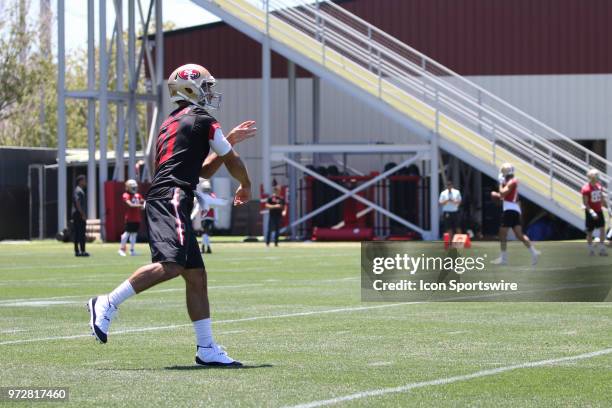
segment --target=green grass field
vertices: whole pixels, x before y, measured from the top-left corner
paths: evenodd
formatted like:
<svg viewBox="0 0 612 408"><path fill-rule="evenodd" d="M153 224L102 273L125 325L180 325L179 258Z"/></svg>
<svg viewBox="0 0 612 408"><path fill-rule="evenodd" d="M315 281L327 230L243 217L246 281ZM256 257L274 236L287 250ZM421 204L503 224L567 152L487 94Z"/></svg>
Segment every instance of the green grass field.
<svg viewBox="0 0 612 408"><path fill-rule="evenodd" d="M215 243L215 253L206 257L216 340L247 366L241 370L194 368L194 337L184 304L184 285L181 278L160 285L123 303L106 345L98 345L89 334L85 301L92 295L108 292L148 259L148 247L139 244L140 257L119 258L115 245L90 244L91 258L74 258L70 245L51 242L0 245L0 386L70 387L69 406L155 406L182 407L291 406L318 402L307 406L356 406L513 407L533 406L556 407L612 407L612 308L610 303L362 303L360 297L360 252L358 244L287 244L267 249L261 244ZM19 406L15 402L0 401L0 405ZM555 252L542 243L547 254ZM58 404L40 402L37 406Z"/></svg>

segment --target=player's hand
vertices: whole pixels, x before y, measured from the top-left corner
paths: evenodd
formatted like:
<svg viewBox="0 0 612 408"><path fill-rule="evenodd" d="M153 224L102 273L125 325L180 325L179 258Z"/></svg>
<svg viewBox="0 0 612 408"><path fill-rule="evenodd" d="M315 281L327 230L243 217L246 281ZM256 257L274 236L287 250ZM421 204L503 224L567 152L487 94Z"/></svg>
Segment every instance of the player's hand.
<svg viewBox="0 0 612 408"><path fill-rule="evenodd" d="M499 200L501 196L500 196L499 192L495 191L492 191L491 194L492 199L497 200Z"/></svg>
<svg viewBox="0 0 612 408"><path fill-rule="evenodd" d="M234 201L234 205L237 206L242 205L248 202L251 198L251 191L250 187L243 187L241 184L236 191Z"/></svg>
<svg viewBox="0 0 612 408"><path fill-rule="evenodd" d="M226 138L229 143L233 146L243 141L255 136L258 128L254 127L256 121L250 120L244 122L232 129Z"/></svg>

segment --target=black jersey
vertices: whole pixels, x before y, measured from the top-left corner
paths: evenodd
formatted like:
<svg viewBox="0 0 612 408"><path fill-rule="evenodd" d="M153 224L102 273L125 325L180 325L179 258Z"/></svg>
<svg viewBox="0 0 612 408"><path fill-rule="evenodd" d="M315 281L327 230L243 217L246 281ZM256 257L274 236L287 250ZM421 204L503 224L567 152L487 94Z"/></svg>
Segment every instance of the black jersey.
<svg viewBox="0 0 612 408"><path fill-rule="evenodd" d="M177 186L188 194L192 194L198 183L202 165L211 148L219 155L224 155L228 153L231 147L224 137L219 123L204 109L195 105L190 105L177 108L161 125L157 139L156 148L155 172L151 187L147 196L147 200L170 198L173 194L174 190Z"/></svg>

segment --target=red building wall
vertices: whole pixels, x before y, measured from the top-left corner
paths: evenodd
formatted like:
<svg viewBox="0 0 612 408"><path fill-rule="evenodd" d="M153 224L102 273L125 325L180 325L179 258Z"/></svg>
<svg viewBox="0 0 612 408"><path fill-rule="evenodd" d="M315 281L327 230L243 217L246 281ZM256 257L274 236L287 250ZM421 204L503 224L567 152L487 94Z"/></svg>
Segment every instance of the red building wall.
<svg viewBox="0 0 612 408"><path fill-rule="evenodd" d="M612 72L612 54L609 43L612 36L612 1L608 0L346 0L339 2L342 6L420 51L463 75L593 74ZM199 63L209 68L214 75L225 78L257 78L261 76L261 48L259 44L222 22L208 25L165 33L165 65L166 77L178 65L189 62ZM273 77L283 77L287 74L283 57L274 54L272 64ZM297 75L308 75L304 70Z"/></svg>

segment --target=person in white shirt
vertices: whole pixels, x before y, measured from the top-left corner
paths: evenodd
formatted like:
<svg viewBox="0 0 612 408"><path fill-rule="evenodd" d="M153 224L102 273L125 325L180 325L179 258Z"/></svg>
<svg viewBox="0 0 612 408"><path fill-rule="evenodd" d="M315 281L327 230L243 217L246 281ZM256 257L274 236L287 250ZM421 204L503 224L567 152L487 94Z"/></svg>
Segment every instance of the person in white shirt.
<svg viewBox="0 0 612 408"><path fill-rule="evenodd" d="M454 233L461 233L461 230L459 216L459 207L462 201L461 192L453 187L453 182L449 179L446 184L446 189L441 192L439 198L439 204L442 205L442 216L444 223L444 228L446 232L450 234L451 238Z"/></svg>

